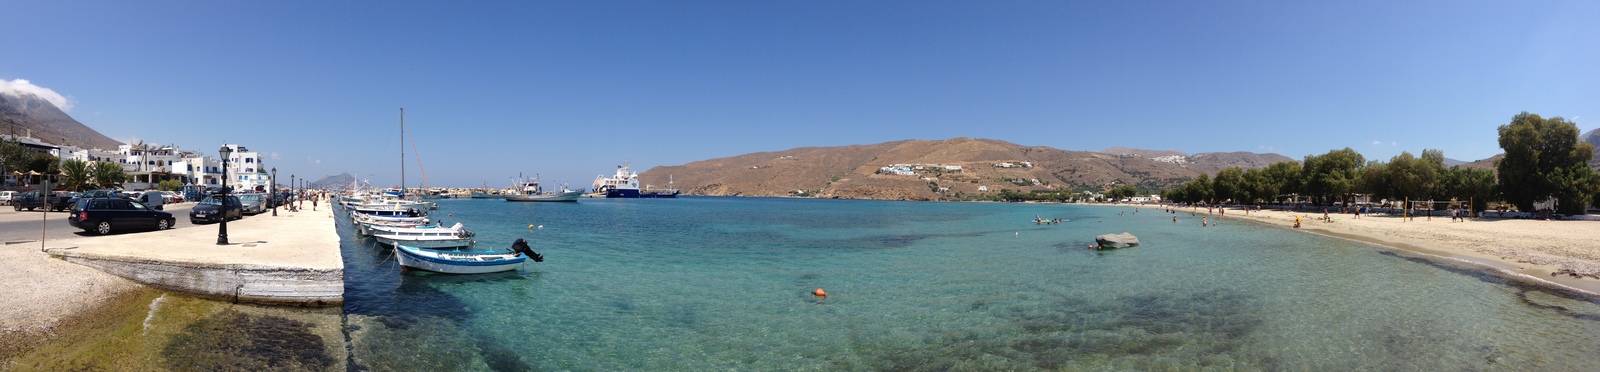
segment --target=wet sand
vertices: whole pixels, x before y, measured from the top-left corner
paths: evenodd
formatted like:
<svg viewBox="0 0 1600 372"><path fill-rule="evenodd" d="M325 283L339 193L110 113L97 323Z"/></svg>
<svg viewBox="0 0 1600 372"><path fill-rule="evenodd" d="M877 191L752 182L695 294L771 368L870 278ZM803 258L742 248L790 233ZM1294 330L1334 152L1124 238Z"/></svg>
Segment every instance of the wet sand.
<svg viewBox="0 0 1600 372"><path fill-rule="evenodd" d="M1221 221L1240 220L1293 229L1295 215L1302 218L1301 231L1370 243L1441 259L1471 263L1495 269L1508 276L1539 280L1592 294L1600 294L1600 221L1563 220L1554 221L1500 218L1485 218L1453 222L1448 214L1407 218L1385 214L1356 216L1349 213L1327 213L1332 222L1323 221L1323 212L1300 211L1296 212L1268 210L1246 212L1237 208L1228 208L1220 217L1216 209L1182 207L1176 209L1181 217L1191 212ZM1113 206L1138 209L1142 212L1161 212L1167 207L1156 205L1136 205L1119 204Z"/></svg>

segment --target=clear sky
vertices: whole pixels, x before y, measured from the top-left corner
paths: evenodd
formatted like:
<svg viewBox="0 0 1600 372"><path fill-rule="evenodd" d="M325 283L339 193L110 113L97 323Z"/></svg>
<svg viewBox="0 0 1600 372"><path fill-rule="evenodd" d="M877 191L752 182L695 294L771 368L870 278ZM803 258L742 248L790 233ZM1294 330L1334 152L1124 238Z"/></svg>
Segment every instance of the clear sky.
<svg viewBox="0 0 1600 372"><path fill-rule="evenodd" d="M1350 146L1373 160L1434 147L1450 158L1471 161L1497 154L1496 128L1521 111L1573 119L1587 132L1600 114L1600 1L1261 1L1089 1L603 1L533 2L195 1L0 1L0 80L23 79L68 97L73 117L113 138L167 144L213 153L226 140L266 153L280 174L319 177L348 171L382 186L399 184L398 110L402 107L432 186L506 186L519 171L582 187L627 160L638 170L753 152L966 136L1072 150L1095 150L1115 146L1200 152L1227 151L1276 152L1295 158ZM421 179L407 142L407 182L414 187Z"/></svg>

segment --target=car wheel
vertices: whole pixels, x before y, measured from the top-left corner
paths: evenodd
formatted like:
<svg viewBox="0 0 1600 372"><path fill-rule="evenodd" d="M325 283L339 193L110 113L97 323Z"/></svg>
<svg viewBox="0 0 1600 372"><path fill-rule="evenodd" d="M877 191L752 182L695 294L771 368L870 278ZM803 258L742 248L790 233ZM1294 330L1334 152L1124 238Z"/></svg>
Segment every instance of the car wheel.
<svg viewBox="0 0 1600 372"><path fill-rule="evenodd" d="M171 228L171 222L165 219L160 219L157 226L157 230L166 230Z"/></svg>
<svg viewBox="0 0 1600 372"><path fill-rule="evenodd" d="M106 235L112 232L112 224L108 221L100 221L96 226L96 232L101 235Z"/></svg>
<svg viewBox="0 0 1600 372"><path fill-rule="evenodd" d="M22 209L21 205L20 204L16 204L14 205L13 205L15 210L20 212Z"/></svg>

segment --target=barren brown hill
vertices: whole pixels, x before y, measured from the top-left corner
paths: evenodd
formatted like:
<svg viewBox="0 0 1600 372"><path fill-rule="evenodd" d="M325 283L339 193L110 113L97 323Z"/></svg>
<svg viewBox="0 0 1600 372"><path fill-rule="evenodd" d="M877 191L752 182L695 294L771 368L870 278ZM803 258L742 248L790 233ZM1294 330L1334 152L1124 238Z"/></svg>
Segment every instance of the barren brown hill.
<svg viewBox="0 0 1600 372"><path fill-rule="evenodd" d="M993 194L1002 191L1099 191L1123 184L1134 184L1149 192L1184 183L1202 172L1211 173L1232 165L1260 168L1273 161L1293 161L1278 154L1207 153L1184 157L1148 158L1131 152L1119 154L1064 150L1039 146L1024 146L998 140L957 138L945 140L909 140L866 145L799 148L776 152L762 152L653 168L640 175L645 181L658 184L670 176L685 194L715 196L796 196L907 200L937 200Z"/></svg>

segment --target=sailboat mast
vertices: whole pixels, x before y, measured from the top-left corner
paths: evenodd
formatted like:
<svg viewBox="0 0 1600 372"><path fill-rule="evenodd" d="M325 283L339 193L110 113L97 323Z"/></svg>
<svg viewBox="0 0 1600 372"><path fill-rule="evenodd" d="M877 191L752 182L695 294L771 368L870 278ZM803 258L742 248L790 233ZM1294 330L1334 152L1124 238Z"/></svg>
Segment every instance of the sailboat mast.
<svg viewBox="0 0 1600 372"><path fill-rule="evenodd" d="M401 185L400 184L401 192L401 197L404 198L406 189L404 158L405 131L404 118L404 109L400 107L400 132L401 138L400 145Z"/></svg>

